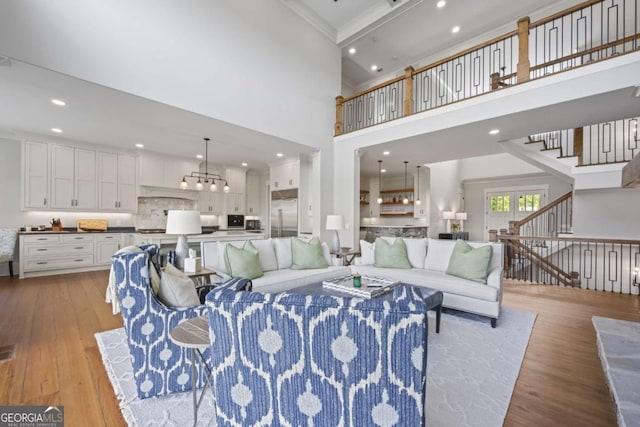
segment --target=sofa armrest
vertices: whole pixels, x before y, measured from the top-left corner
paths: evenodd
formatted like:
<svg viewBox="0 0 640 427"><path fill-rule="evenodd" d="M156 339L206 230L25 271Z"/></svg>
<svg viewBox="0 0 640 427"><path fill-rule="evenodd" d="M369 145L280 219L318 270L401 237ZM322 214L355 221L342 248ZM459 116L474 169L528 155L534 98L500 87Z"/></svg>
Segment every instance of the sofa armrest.
<svg viewBox="0 0 640 427"><path fill-rule="evenodd" d="M496 289L501 293L502 284L503 270L501 266L500 268L496 268L491 271L487 278L487 285L492 287Z"/></svg>

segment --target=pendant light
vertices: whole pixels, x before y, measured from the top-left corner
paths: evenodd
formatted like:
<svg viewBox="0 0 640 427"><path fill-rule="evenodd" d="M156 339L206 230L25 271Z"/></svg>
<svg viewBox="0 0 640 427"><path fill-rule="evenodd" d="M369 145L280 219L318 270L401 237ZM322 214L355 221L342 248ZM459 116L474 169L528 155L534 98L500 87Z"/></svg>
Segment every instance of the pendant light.
<svg viewBox="0 0 640 427"><path fill-rule="evenodd" d="M188 178L196 178L198 179L195 185L195 189L199 191L203 190L205 184L211 183L208 189L212 192L218 191L217 190L216 180L220 182L224 181L225 183L223 190L226 194L231 190L225 178L218 174L208 172L208 144L210 140L209 138L203 138L205 142L205 172L194 171L187 175L184 175L180 185L180 189L187 189L189 185L187 179Z"/></svg>
<svg viewBox="0 0 640 427"><path fill-rule="evenodd" d="M406 193L407 187L407 169L408 161L404 161L405 167L405 178L404 193L403 204L408 204L409 202L409 200Z"/></svg>
<svg viewBox="0 0 640 427"><path fill-rule="evenodd" d="M381 194L381 168L382 160L378 160L379 166L379 184L378 182L379 190L379 194L377 199L377 203L380 204L382 204L383 200Z"/></svg>
<svg viewBox="0 0 640 427"><path fill-rule="evenodd" d="M417 166L417 197L415 201L415 203L418 207L419 206L421 205L420 194L420 165Z"/></svg>

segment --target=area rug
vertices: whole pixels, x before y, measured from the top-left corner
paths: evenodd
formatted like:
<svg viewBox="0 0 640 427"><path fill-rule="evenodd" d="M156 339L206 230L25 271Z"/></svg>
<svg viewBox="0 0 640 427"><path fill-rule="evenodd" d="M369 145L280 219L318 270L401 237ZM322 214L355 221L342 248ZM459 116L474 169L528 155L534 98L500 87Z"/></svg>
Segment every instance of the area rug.
<svg viewBox="0 0 640 427"><path fill-rule="evenodd" d="M536 317L534 313L507 308L503 309L497 328L492 329L487 319L456 312L443 314L440 334L435 334L435 316L429 312L428 358L426 411L428 426L476 426L483 427L502 426L533 326ZM123 415L129 426L184 426L193 424L192 392L141 400L137 399L124 328L95 334L106 370L119 400ZM208 390L199 413L198 425L205 426L215 425L212 412L204 410L214 403Z"/></svg>

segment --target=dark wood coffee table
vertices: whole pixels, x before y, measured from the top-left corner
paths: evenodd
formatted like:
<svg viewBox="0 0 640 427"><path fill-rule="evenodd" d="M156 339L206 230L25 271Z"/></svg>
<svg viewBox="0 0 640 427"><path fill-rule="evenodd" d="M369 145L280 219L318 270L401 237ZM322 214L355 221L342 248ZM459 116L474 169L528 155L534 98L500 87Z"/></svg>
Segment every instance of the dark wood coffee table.
<svg viewBox="0 0 640 427"><path fill-rule="evenodd" d="M422 295L428 310L434 310L436 313L436 333L439 333L442 310L443 294L441 291L426 287L414 286L416 289L419 289ZM336 290L323 287L322 283L318 282L297 287L290 290L290 292L306 295L324 295L346 297L356 297L354 295ZM382 298L390 301L394 291L391 291L374 298ZM413 286L401 283L396 286Z"/></svg>

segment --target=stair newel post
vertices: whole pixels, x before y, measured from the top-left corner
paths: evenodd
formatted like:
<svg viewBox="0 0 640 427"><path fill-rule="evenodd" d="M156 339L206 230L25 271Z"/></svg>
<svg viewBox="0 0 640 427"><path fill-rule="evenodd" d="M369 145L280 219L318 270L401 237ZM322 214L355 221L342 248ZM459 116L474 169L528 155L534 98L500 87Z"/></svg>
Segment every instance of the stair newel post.
<svg viewBox="0 0 640 427"><path fill-rule="evenodd" d="M335 131L335 136L341 135L343 132L343 102L344 98L341 96L337 96L336 99L336 119L334 133Z"/></svg>
<svg viewBox="0 0 640 427"><path fill-rule="evenodd" d="M529 37L530 17L525 17L518 20L518 42L519 46L518 53L519 57L517 67L517 83L522 83L530 80L530 71L529 48Z"/></svg>
<svg viewBox="0 0 640 427"><path fill-rule="evenodd" d="M575 128L574 131L573 154L577 156L578 160L578 165L583 165L583 128L581 127L579 128Z"/></svg>
<svg viewBox="0 0 640 427"><path fill-rule="evenodd" d="M404 87L404 95L403 112L403 116L407 116L412 114L413 110L413 75L414 69L411 65L405 68Z"/></svg>

